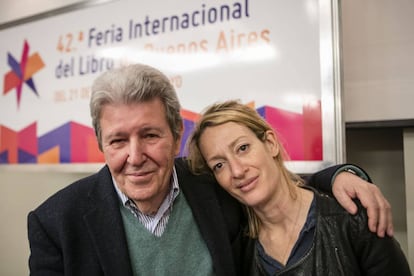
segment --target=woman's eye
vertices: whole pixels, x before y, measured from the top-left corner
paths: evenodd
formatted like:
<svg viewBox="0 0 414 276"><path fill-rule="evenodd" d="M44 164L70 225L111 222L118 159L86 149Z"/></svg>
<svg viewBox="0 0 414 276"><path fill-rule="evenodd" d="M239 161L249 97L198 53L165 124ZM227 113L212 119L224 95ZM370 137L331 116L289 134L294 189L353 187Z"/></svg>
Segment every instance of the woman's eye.
<svg viewBox="0 0 414 276"><path fill-rule="evenodd" d="M216 171L222 168L223 164L221 163L217 163L217 164L213 166L213 171Z"/></svg>

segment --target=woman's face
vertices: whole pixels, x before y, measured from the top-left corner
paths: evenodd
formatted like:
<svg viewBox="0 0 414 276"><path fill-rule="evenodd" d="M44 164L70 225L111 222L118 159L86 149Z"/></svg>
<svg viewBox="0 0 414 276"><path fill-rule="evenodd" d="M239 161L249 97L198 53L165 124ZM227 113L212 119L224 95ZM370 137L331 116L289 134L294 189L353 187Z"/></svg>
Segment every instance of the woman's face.
<svg viewBox="0 0 414 276"><path fill-rule="evenodd" d="M275 193L280 176L280 173L274 159L279 153L275 135L273 131L267 131L265 141L259 140L253 132L245 126L234 122L229 122L221 125L206 128L200 138L200 148L201 152L220 185L235 198L247 205L253 207L259 207L263 204L267 203Z"/></svg>

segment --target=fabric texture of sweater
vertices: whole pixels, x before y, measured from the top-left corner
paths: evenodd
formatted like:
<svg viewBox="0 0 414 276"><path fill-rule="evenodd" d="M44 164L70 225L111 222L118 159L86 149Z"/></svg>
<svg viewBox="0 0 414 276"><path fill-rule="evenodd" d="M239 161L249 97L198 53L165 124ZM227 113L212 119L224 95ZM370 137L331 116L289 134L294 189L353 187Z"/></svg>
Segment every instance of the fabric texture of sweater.
<svg viewBox="0 0 414 276"><path fill-rule="evenodd" d="M211 257L203 239L199 232L191 211L182 193L181 192L175 200L171 215L166 229L162 235L158 237L148 231L128 209L121 205L120 207L125 229L133 273L135 275L190 275L196 271L198 275L214 275L212 270L213 266Z"/></svg>

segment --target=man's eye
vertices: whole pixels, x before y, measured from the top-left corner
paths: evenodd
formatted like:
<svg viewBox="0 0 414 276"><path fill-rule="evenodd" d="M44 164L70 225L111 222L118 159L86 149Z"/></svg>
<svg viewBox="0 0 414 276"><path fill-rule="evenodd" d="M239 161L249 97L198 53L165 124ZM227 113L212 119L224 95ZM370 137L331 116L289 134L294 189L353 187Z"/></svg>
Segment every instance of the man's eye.
<svg viewBox="0 0 414 276"><path fill-rule="evenodd" d="M124 144L126 140L124 139L113 139L109 141L108 145L112 147L113 148L121 148Z"/></svg>
<svg viewBox="0 0 414 276"><path fill-rule="evenodd" d="M249 145L247 144L243 144L245 145L241 145L239 148L240 151L246 151L248 149Z"/></svg>
<svg viewBox="0 0 414 276"><path fill-rule="evenodd" d="M114 139L110 141L110 145L116 146L121 144L126 140L122 139Z"/></svg>
<svg viewBox="0 0 414 276"><path fill-rule="evenodd" d="M151 138L149 139L154 138L160 137L158 136L160 135L153 133L147 133L145 136L145 138Z"/></svg>
<svg viewBox="0 0 414 276"><path fill-rule="evenodd" d="M111 140L110 143L111 144L117 144L122 142L122 139L113 139L115 140Z"/></svg>

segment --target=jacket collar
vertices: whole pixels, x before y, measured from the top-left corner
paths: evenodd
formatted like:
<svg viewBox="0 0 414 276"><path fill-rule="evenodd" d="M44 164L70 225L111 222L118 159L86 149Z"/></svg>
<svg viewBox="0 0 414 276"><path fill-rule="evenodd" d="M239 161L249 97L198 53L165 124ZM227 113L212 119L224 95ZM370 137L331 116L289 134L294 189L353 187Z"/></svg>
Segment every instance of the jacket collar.
<svg viewBox="0 0 414 276"><path fill-rule="evenodd" d="M95 175L94 184L89 192L90 208L83 218L98 255L104 273L110 275L132 275L130 258L122 219L119 208L121 203L113 186L111 175L107 166L105 166ZM175 163L177 171L179 186L192 210L196 222L212 257L216 275L235 275L235 265L232 255L232 249L228 236L226 223L214 188L216 184L211 179L191 174L184 162L179 161Z"/></svg>
<svg viewBox="0 0 414 276"><path fill-rule="evenodd" d="M112 178L108 167L104 166L96 175L95 182L89 192L89 198L91 205L90 209L86 213L83 218L96 251L103 270L105 275L132 275L130 258L120 210L120 203L112 183Z"/></svg>
<svg viewBox="0 0 414 276"><path fill-rule="evenodd" d="M219 186L212 178L207 176L193 175L188 168L185 160L179 159L175 162L180 187L188 203L192 210L193 215L202 236L208 248L212 258L216 275L235 275L235 264L232 256L232 248L230 243L226 224L217 194L215 189Z"/></svg>

